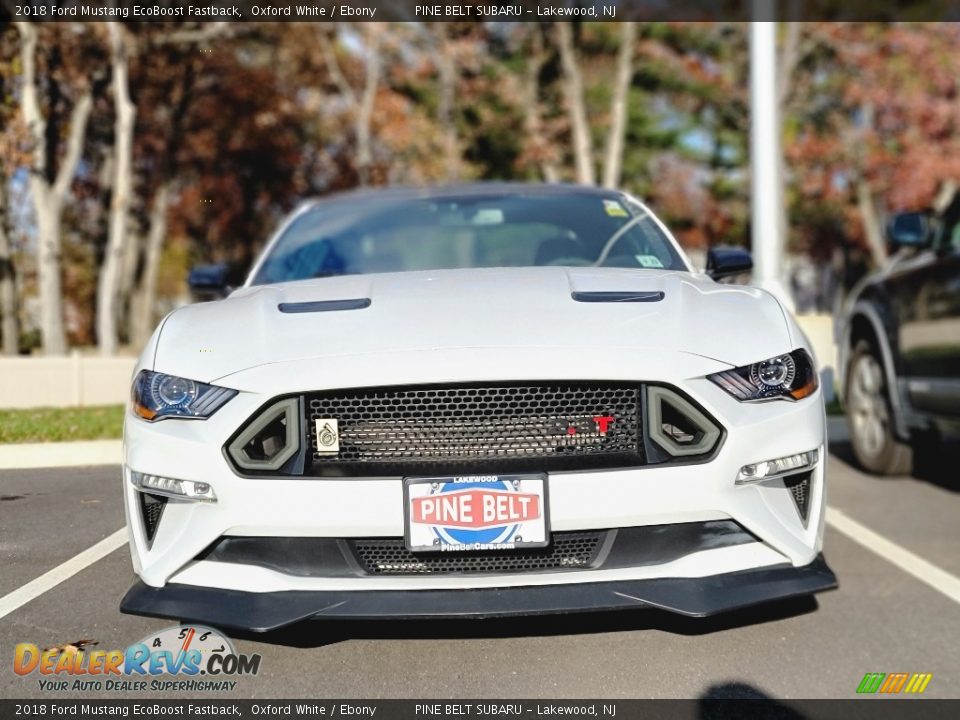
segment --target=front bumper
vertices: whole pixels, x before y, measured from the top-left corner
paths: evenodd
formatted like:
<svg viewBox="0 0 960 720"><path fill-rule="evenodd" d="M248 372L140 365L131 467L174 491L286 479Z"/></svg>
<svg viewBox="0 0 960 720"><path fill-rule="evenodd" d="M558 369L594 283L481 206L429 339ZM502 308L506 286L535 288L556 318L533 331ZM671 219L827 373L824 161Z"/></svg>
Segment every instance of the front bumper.
<svg viewBox="0 0 960 720"><path fill-rule="evenodd" d="M402 478L246 478L234 474L221 449L239 424L266 401L262 395L243 392L206 422L168 421L150 424L132 417L126 422L124 447L126 508L134 569L146 585L158 588L170 583L262 592L353 590L360 584L371 590L485 587L553 583L554 577L529 583L525 576L469 578L360 578L347 581L273 574L237 565L228 568L198 560L205 549L222 537L257 537L396 538L404 535ZM646 579L650 577L697 577L788 563L797 568L811 563L821 549L825 495L825 424L820 394L797 403L740 404L708 379L684 381L684 389L725 426L729 435L711 462L597 471L552 473L549 477L549 515L552 531L579 531L733 519L761 540L763 546L727 559L696 553L682 568L671 564L613 575L555 579L562 582L598 582ZM140 516L139 494L128 479L131 470L210 484L216 492L217 502L168 502L154 538L147 539ZM791 494L777 481L738 486L733 482L742 465L819 448L822 457L812 476L807 518L800 517Z"/></svg>
<svg viewBox="0 0 960 720"><path fill-rule="evenodd" d="M549 520L552 533L648 528L689 523L736 522L754 541L730 546L692 546L680 552L656 552L643 562L538 572L401 575L293 571L289 562L275 568L252 562L221 562L207 551L223 539L286 539L337 542L404 536L402 477L243 477L234 472L222 451L242 422L271 398L316 384L316 368L280 373L276 368L257 370L224 383L241 392L209 420L147 423L131 416L126 423L124 448L126 508L134 568L140 580L123 601L124 612L207 622L217 626L267 630L311 617L486 616L583 611L652 606L696 616L831 588L836 580L820 559L825 504L825 422L820 392L800 402L739 403L704 376L727 366L717 362L681 354L656 360L672 366L637 373L679 387L725 427L727 435L710 462L549 473ZM146 535L137 491L130 482L130 471L210 483L217 502L168 502L153 538ZM801 514L794 497L781 479L739 486L734 481L741 466L819 448L821 459L810 475L807 513ZM629 381L623 357L590 358L591 368L576 364L554 371L561 378L596 376ZM425 369L451 380L443 369L459 367L447 353ZM351 382L358 368L331 367L331 375ZM530 377L539 354L516 372ZM393 364L376 376L392 383ZM501 365L491 362L489 373L502 373ZM557 364L574 361L560 354Z"/></svg>
<svg viewBox="0 0 960 720"><path fill-rule="evenodd" d="M836 577L820 554L811 564L795 568L789 564L698 578L655 578L643 580L479 589L323 591L283 591L260 593L177 584L154 589L138 581L125 596L120 606L124 613L211 624L226 628L265 632L309 619L479 618L611 610L635 608L656 608L694 617L702 617L776 600L808 595L838 587Z"/></svg>

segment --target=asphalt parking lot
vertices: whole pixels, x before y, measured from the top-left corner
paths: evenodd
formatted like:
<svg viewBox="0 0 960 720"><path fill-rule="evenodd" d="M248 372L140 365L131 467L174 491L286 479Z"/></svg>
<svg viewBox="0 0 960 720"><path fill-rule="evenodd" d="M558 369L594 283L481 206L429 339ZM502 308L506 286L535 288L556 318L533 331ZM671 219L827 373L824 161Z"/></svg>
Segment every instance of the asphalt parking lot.
<svg viewBox="0 0 960 720"><path fill-rule="evenodd" d="M834 442L829 460L829 519L824 552L842 587L811 600L774 605L707 620L685 619L649 609L622 613L485 621L424 621L365 623L308 623L268 636L236 637L238 651L262 654L260 674L241 679L232 697L285 698L303 697L582 698L767 696L777 698L850 698L865 672L932 672L925 698L960 698L960 495L960 464L953 455L941 457L921 478L878 479L854 468L846 443ZM0 471L0 599L117 531L124 523L117 466L48 470ZM42 647L94 638L102 649L122 648L172 623L119 614L118 602L134 579L126 547L121 547L0 619L0 698L42 697L36 674L21 678L11 671L15 644L30 641ZM46 693L46 697L84 697L77 693Z"/></svg>

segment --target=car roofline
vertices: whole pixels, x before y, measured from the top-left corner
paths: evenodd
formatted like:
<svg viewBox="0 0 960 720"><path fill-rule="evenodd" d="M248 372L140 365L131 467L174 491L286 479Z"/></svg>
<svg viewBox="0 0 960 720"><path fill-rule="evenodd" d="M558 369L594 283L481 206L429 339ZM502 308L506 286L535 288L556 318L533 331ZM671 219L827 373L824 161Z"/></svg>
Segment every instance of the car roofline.
<svg viewBox="0 0 960 720"><path fill-rule="evenodd" d="M369 197L375 197L387 199L418 199L441 198L456 196L467 198L481 198L513 193L543 197L574 196L596 197L625 196L624 192L618 189L606 188L568 183L532 183L501 181L412 186L366 187L335 192L324 196L307 198L303 201L313 206L331 202Z"/></svg>

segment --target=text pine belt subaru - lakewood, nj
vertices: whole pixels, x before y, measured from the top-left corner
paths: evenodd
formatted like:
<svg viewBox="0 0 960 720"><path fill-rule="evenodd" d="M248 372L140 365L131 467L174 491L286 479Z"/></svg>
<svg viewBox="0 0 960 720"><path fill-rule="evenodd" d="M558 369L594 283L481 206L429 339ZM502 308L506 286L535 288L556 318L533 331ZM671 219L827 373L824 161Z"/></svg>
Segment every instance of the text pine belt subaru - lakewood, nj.
<svg viewBox="0 0 960 720"><path fill-rule="evenodd" d="M825 414L811 349L791 316L772 295L756 288L717 283L715 278L749 271L750 257L739 249L714 250L706 274L696 273L669 232L645 205L620 192L572 186L482 184L457 187L366 191L306 203L280 228L240 287L230 290L225 266L206 266L191 273L193 289L229 297L177 309L159 325L137 365L124 432L124 487L133 562L139 580L121 602L126 612L263 631L309 618L477 617L653 606L695 617L834 587L837 581L821 556L825 495Z"/></svg>

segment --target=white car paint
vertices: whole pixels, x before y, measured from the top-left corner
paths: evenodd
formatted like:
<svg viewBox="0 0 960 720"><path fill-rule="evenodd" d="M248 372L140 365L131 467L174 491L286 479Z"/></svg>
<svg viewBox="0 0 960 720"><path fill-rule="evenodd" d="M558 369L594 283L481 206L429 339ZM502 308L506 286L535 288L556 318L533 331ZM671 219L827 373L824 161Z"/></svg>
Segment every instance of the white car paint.
<svg viewBox="0 0 960 720"><path fill-rule="evenodd" d="M243 370L272 363L374 354L458 349L521 349L554 348L592 358L607 348L625 352L675 351L717 359L729 365L743 365L798 347L783 309L773 296L756 288L718 284L706 276L658 270L541 267L438 271L346 276L241 288L224 302L194 304L173 312L163 324L163 342L155 356L154 369L210 383ZM573 301L571 293L608 289L664 292L665 300L655 303L582 303ZM342 299L371 298L372 306L361 312L283 314L277 304Z"/></svg>
<svg viewBox="0 0 960 720"><path fill-rule="evenodd" d="M739 402L705 376L802 348L813 353L797 324L772 295L752 287L723 285L694 272L593 268L536 267L412 272L336 277L238 289L226 300L188 306L167 316L150 341L137 366L239 390L239 394L206 421L173 419L149 423L128 411L124 438L125 490L131 551L136 572L149 587L173 583L259 592L300 589L469 588L663 577L698 577L786 563L799 567L811 563L821 551L825 502L825 418L821 390L800 401ZM722 424L728 435L709 463L550 474L549 514L553 531L628 527L733 518L759 538L756 544L704 550L654 566L556 573L460 576L329 578L297 577L259 567L194 560L219 536L368 537L403 536L402 484L400 478L251 478L238 476L224 457L223 445L255 411L276 396L324 389L436 383L535 380L624 380L662 383L678 387ZM152 546L145 541L130 470L212 484L218 501L210 503L170 502ZM808 521L801 520L788 490L778 481L739 486L733 481L743 465L817 449L821 458L814 472ZM356 311L286 314L277 311L279 303L370 297L371 307ZM570 298L573 291L663 291L664 300L650 303L580 303Z"/></svg>

